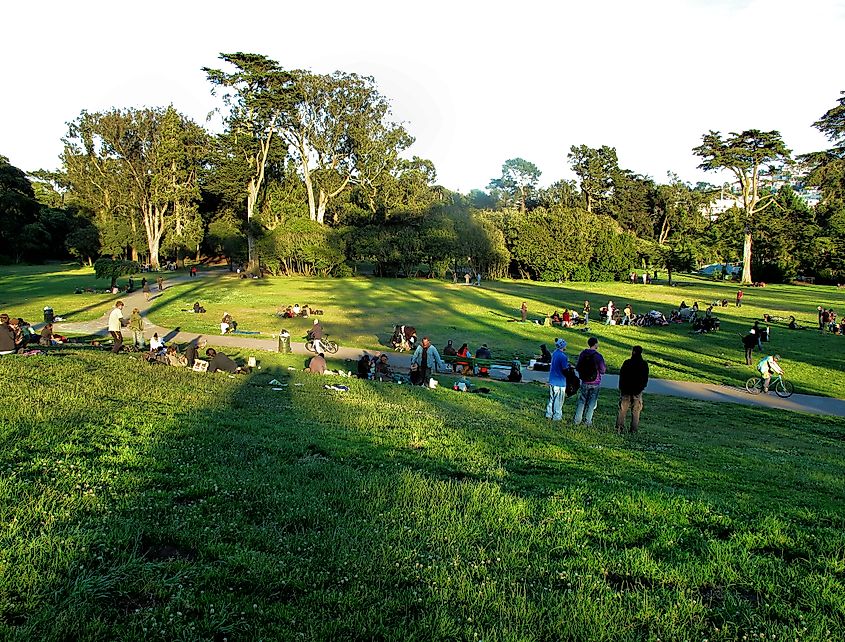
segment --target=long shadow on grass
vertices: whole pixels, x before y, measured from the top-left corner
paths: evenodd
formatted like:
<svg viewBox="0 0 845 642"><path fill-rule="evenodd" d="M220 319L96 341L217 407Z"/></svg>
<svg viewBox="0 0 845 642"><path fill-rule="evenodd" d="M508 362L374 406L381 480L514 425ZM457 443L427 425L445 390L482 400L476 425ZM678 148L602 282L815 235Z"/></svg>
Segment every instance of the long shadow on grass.
<svg viewBox="0 0 845 642"><path fill-rule="evenodd" d="M835 551L843 519L837 503L820 501L824 489L841 487L842 465L825 459L833 444L793 465L779 461L778 478L786 485L810 467L830 477L802 501L795 492L774 499L760 481L771 478L762 452L753 464L754 476L742 474L749 461L737 454L756 441L724 427L673 425L681 411L714 421L726 419L691 401L646 407L655 434L632 440L550 424L541 418L545 389L494 385L490 397L291 373L283 360L271 371L234 379L95 355L57 371L48 361L34 361L37 401L5 423L4 468L23 459L33 464L20 472L14 506L42 506L3 550L14 578L0 587L0 629L22 639L281 639L468 639L472 638L607 639L674 638L745 620L762 629L784 617L810 616L829 628L835 624L835 597L820 595L791 607L783 589L766 583L772 564L790 580L809 581ZM614 396L603 393L596 425L608 427ZM741 408L730 413L749 424L774 414ZM808 443L766 445L766 453L808 447ZM832 440L832 422L819 419L820 439ZM91 371L111 383L91 393ZM806 538L788 520L819 529ZM667 618L643 607L646 601L676 615ZM765 440L783 440L781 431L765 431ZM679 607L693 600L698 608L687 613ZM325 389L326 384L347 385L348 391Z"/></svg>

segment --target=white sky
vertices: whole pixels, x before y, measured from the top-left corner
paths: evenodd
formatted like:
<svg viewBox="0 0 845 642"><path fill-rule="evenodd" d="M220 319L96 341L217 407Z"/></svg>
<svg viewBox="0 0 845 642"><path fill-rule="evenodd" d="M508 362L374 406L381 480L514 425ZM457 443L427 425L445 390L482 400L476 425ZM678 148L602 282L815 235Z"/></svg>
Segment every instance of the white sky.
<svg viewBox="0 0 845 642"><path fill-rule="evenodd" d="M430 0L420 3L369 0L312 2L147 0L143 3L46 1L4 3L0 34L4 88L0 119L0 153L25 170L58 168L66 124L82 111L171 104L201 123L215 105L201 66L218 66L218 52L245 51L266 54L286 68L307 68L319 73L339 69L373 76L416 142L409 152L434 161L440 185L465 192L486 186L507 158L522 157L540 166L543 186L572 175L565 156L572 144L616 146L621 166L664 182L670 169L688 181L720 179L695 169L700 161L690 152L707 130L778 129L796 154L826 148L827 140L811 126L845 91L845 0L622 0L570 1Z"/></svg>

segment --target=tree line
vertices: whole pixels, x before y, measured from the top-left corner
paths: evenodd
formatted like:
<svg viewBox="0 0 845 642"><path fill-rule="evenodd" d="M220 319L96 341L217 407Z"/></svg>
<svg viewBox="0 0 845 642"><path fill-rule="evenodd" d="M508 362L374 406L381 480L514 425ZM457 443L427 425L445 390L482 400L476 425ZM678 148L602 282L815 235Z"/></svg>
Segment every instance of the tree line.
<svg viewBox="0 0 845 642"><path fill-rule="evenodd" d="M703 262L744 262L743 280L787 280L801 274L831 281L845 278L845 97L813 124L830 139L831 148L793 159L778 131L706 132L694 151L704 170L729 170L736 206L716 215L707 215L723 187L702 183L691 186L672 173L663 184L619 166L615 147L572 145L567 157L577 181L560 180L540 190L540 168L524 158L508 159L486 187L463 195L438 185L434 163L407 153L415 138L391 116L390 105L373 78L345 72L326 74L286 69L262 54L234 53L219 56L224 68L204 67L212 94L218 97L222 131L213 134L171 106L83 112L68 124L59 171L22 172L0 156L0 261L34 261L71 256L89 264L99 257L146 262L157 268L162 261L223 257L256 273L347 276L366 264L383 276L442 276L479 272L493 278L511 275L543 280L606 280L626 277L631 270L650 268L687 269ZM798 160L808 169L803 182L822 191L821 203L812 210L787 186L775 186L770 177Z"/></svg>

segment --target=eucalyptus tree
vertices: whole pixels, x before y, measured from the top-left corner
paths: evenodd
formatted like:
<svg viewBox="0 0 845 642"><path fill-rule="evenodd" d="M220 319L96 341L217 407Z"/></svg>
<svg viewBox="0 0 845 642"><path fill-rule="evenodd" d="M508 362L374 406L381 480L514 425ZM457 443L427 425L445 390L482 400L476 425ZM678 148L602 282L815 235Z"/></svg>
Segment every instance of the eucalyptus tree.
<svg viewBox="0 0 845 642"><path fill-rule="evenodd" d="M737 133L730 133L724 140L720 133L712 130L702 136L702 144L692 149L703 161L698 167L706 171L727 170L732 173L739 185L741 197L741 210L743 217L743 263L742 282L751 282L752 250L752 236L754 231L755 219L773 203L774 193L761 190L760 172L767 164L791 162L791 152L786 147L778 131L764 131L752 129Z"/></svg>
<svg viewBox="0 0 845 642"><path fill-rule="evenodd" d="M323 224L329 203L353 185L358 185L369 194L368 203L374 211L377 192L399 166L399 154L412 144L413 139L400 124L390 121L390 106L388 100L380 94L372 77L337 71L331 74L316 74L306 71L293 71L297 101L283 116L282 134L288 146L288 151L296 161L306 189L310 219Z"/></svg>
<svg viewBox="0 0 845 642"><path fill-rule="evenodd" d="M517 204L521 212L526 212L526 200L536 189L541 172L534 163L518 157L504 161L502 168L502 177L491 179L487 189L499 190L507 195L509 203Z"/></svg>
<svg viewBox="0 0 845 642"><path fill-rule="evenodd" d="M165 234L177 235L198 216L196 204L199 198L197 175L200 163L205 153L206 137L204 130L171 107L117 110L100 113L84 112L69 125L68 135L64 139L65 149L62 157L68 182L84 202L101 215L96 220L110 228L119 227L114 219L126 218L134 238L125 240L136 241L139 230L146 243L150 265L158 269L160 247Z"/></svg>
<svg viewBox="0 0 845 642"><path fill-rule="evenodd" d="M249 268L252 273L258 273L258 261L253 223L265 185L267 164L274 150L284 152L279 137L286 118L296 102L297 91L291 73L281 68L277 62L259 54L240 53L220 53L219 58L233 67L234 72L206 67L202 68L213 86L212 94L220 95L229 111L225 118L226 130L218 140L218 159L220 168L230 182L238 186L245 196L245 206Z"/></svg>

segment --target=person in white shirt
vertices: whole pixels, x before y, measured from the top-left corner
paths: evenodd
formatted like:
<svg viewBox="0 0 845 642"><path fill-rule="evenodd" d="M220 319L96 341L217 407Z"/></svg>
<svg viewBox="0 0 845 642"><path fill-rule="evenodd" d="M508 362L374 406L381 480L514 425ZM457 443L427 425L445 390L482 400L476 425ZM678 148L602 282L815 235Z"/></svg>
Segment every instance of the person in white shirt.
<svg viewBox="0 0 845 642"><path fill-rule="evenodd" d="M117 353L121 350L123 342L122 328L123 326L124 316L122 310L125 304L119 300L114 304L116 305L109 315L108 326L108 331L114 341L112 352Z"/></svg>
<svg viewBox="0 0 845 642"><path fill-rule="evenodd" d="M159 338L158 334L154 333L153 337L150 340L150 351L155 353L161 350L165 345L163 340Z"/></svg>

